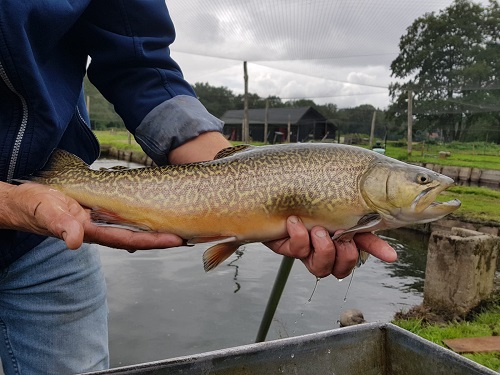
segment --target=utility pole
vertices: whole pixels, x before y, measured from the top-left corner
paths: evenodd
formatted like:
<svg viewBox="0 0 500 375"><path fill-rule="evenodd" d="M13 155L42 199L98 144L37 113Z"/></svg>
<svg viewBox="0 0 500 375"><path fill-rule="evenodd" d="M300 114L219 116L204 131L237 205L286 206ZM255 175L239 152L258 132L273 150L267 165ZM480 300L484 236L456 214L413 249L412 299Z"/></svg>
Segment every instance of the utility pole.
<svg viewBox="0 0 500 375"><path fill-rule="evenodd" d="M249 112L248 97L248 80L247 61L243 61L244 77L244 109L242 129L242 141L246 143L250 142L249 141L249 117L248 110Z"/></svg>
<svg viewBox="0 0 500 375"><path fill-rule="evenodd" d="M413 116L412 112L413 92L412 90L408 90L408 120L407 118L408 126L408 130L407 141L408 145L407 146L407 150L408 156L411 156L412 152L412 134Z"/></svg>
<svg viewBox="0 0 500 375"><path fill-rule="evenodd" d="M371 129L369 142L369 146L370 150L373 146L374 142L374 134L376 118L376 111L375 109L372 116Z"/></svg>
<svg viewBox="0 0 500 375"><path fill-rule="evenodd" d="M290 143L291 124L291 116L289 113L288 118L287 131L287 135L286 142L289 143Z"/></svg>
<svg viewBox="0 0 500 375"><path fill-rule="evenodd" d="M269 103L269 99L266 99L265 115L264 122L264 144L267 144L268 142L267 136L268 130L268 121Z"/></svg>

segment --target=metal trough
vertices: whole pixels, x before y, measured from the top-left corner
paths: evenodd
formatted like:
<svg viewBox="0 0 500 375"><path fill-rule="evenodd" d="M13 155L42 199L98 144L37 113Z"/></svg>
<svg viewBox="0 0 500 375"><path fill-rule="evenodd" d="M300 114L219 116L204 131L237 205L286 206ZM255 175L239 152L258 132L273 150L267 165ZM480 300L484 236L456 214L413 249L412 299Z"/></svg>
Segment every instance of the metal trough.
<svg viewBox="0 0 500 375"><path fill-rule="evenodd" d="M237 347L189 356L96 372L91 374L126 374L155 375L199 374L208 375L257 375L268 374L320 375L324 374L349 375L439 375L450 375L499 374L489 369L391 324L371 323L302 336Z"/></svg>

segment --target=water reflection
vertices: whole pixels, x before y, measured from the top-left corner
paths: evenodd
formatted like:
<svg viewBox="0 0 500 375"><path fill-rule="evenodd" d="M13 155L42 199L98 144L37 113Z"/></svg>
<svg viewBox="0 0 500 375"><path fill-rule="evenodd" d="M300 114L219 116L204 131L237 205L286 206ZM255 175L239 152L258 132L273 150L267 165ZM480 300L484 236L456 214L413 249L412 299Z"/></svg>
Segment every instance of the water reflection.
<svg viewBox="0 0 500 375"><path fill-rule="evenodd" d="M390 275L407 280L403 287L407 291L415 291L423 293L424 280L427 255L427 247L429 239L429 235L408 229L399 229L395 230L383 231L379 233L381 237L394 247L398 255L398 261L393 264L384 264Z"/></svg>
<svg viewBox="0 0 500 375"><path fill-rule="evenodd" d="M228 263L229 268L230 267L234 267L234 275L233 279L235 282L236 287L234 291L234 293L236 293L241 289L241 285L238 281L238 274L239 266L236 264L241 257L243 256L245 247L243 246L235 251L235 259Z"/></svg>

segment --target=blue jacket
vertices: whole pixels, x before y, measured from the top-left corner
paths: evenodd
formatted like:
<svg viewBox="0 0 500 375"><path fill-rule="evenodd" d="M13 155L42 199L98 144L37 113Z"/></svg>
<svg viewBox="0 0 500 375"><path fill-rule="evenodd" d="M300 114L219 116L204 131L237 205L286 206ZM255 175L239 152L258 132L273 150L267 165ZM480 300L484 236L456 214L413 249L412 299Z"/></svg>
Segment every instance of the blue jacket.
<svg viewBox="0 0 500 375"><path fill-rule="evenodd" d="M13 179L28 175L43 167L53 149L62 148L78 155L89 164L99 156L99 145L89 127L89 118L85 107L82 83L90 55L91 61L87 71L89 79L113 105L141 146L159 164L166 164L169 150L206 131L221 131L222 123L207 112L197 99L191 87L184 79L180 69L169 55L169 47L175 37L175 31L164 0L51 0L47 1L29 0L2 2L0 9L0 180L9 182ZM7 230L0 230L0 270L10 264L43 240L42 236Z"/></svg>

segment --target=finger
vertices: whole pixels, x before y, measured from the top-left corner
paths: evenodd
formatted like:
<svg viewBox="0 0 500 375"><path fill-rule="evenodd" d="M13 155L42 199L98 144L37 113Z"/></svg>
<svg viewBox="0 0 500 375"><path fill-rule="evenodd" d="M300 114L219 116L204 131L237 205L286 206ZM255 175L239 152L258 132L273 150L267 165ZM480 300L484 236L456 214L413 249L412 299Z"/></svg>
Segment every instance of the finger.
<svg viewBox="0 0 500 375"><path fill-rule="evenodd" d="M301 259L306 258L309 254L311 250L309 234L307 229L299 218L295 216L290 216L287 220L287 230L290 238L274 241L266 242L265 245L269 247L278 254Z"/></svg>
<svg viewBox="0 0 500 375"><path fill-rule="evenodd" d="M385 241L381 239L377 236L371 233L359 233L354 236L354 241L359 248L386 262L394 262L397 258L397 254L395 250Z"/></svg>
<svg viewBox="0 0 500 375"><path fill-rule="evenodd" d="M303 262L308 270L317 277L325 277L331 274L334 266L336 255L336 249L328 233L324 228L318 227L314 227L311 231L311 240L313 248L308 257L303 260Z"/></svg>
<svg viewBox="0 0 500 375"><path fill-rule="evenodd" d="M98 243L105 246L129 250L136 250L157 249L181 246L183 242L182 238L172 234L144 232L136 232L125 229L112 227L100 226L90 223L84 223L85 237L85 242L91 242Z"/></svg>
<svg viewBox="0 0 500 375"><path fill-rule="evenodd" d="M354 241L350 240L346 241L344 240L338 239L333 241L336 249L336 254L335 265L334 263L332 274L336 277L340 279L344 278L350 274L355 267L357 263L359 256L359 252ZM338 230L335 234L341 233Z"/></svg>

